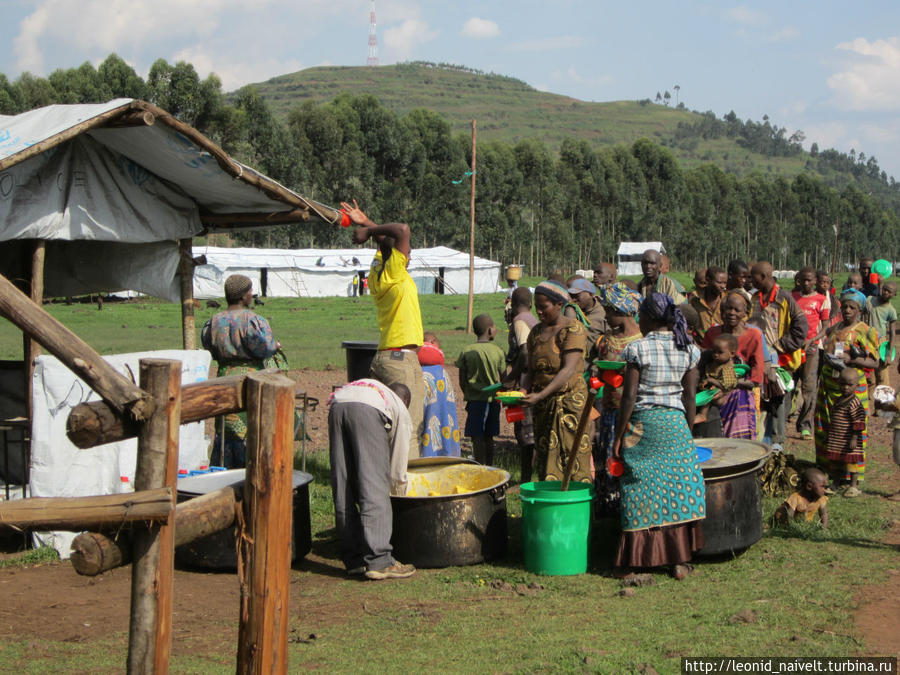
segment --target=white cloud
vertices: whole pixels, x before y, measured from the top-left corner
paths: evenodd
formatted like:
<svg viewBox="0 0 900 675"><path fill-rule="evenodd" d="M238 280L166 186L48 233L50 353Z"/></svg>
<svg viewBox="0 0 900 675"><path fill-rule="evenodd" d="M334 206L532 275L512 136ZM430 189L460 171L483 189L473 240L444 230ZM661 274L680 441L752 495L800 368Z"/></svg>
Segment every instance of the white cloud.
<svg viewBox="0 0 900 675"><path fill-rule="evenodd" d="M384 44L388 51L389 58L394 61L401 61L408 60L420 46L433 40L438 36L439 31L431 29L426 21L418 19L407 19L397 26L393 26L384 31Z"/></svg>
<svg viewBox="0 0 900 675"><path fill-rule="evenodd" d="M763 12L749 8L745 6L738 6L725 11L725 16L732 21L747 26L759 26L768 22L768 16Z"/></svg>
<svg viewBox="0 0 900 675"><path fill-rule="evenodd" d="M478 39L496 37L500 35L499 25L495 22L491 20L473 17L466 21L462 29L461 36Z"/></svg>
<svg viewBox="0 0 900 675"><path fill-rule="evenodd" d="M895 111L900 109L900 37L892 37L873 41L862 38L838 44L835 49L840 50L847 58L842 70L833 74L826 82L834 94L834 102L839 107L856 111Z"/></svg>
<svg viewBox="0 0 900 675"><path fill-rule="evenodd" d="M553 71L552 76L555 81L573 83L579 85L593 87L599 87L607 85L614 81L612 76L604 74L598 74L590 76L585 76L579 73L574 66L571 66L564 71Z"/></svg>
<svg viewBox="0 0 900 675"><path fill-rule="evenodd" d="M561 36L554 36L532 40L519 42L510 45L509 51L525 51L532 52L551 51L579 47L585 43L585 39L580 36L565 35Z"/></svg>
<svg viewBox="0 0 900 675"><path fill-rule="evenodd" d="M776 31L768 37L770 42L783 42L791 40L799 36L799 32L794 26L786 26Z"/></svg>
<svg viewBox="0 0 900 675"><path fill-rule="evenodd" d="M296 59L279 60L271 56L263 59L243 60L238 54L231 58L214 55L199 45L183 49L172 56L173 61L185 61L192 64L202 79L213 71L220 79L224 91L232 91L246 84L261 82L269 79L274 76L298 71L306 67Z"/></svg>

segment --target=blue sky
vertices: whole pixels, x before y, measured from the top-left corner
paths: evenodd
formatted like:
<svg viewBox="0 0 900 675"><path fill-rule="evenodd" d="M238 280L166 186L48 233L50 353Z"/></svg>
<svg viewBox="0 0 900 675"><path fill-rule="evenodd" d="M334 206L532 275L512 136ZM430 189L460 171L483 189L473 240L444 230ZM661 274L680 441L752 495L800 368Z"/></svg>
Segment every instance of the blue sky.
<svg viewBox="0 0 900 675"><path fill-rule="evenodd" d="M608 2L602 0L486 1L377 0L379 58L385 64L414 59L451 62L516 77L538 88L591 101L651 98L680 84L680 98L690 109L714 111L719 116L733 109L741 118L758 120L767 113L775 124L806 133L807 143L876 155L883 169L900 178L900 2L847 3L828 0L731 4L695 0ZM191 61L202 75L217 72L227 89L316 65L364 65L367 56L369 0L132 0L2 0L0 71L12 79L25 70L40 75L87 61L97 64L114 50L144 76L155 58Z"/></svg>

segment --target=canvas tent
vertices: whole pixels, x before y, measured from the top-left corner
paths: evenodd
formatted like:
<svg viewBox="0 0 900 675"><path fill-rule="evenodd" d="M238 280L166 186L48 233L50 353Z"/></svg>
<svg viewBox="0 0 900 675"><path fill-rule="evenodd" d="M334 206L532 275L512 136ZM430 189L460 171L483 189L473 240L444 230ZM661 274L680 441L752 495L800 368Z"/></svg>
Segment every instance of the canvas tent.
<svg viewBox="0 0 900 675"><path fill-rule="evenodd" d="M119 99L102 104L54 105L13 116L0 116L0 272L39 302L43 297L130 289L182 302L184 349L194 348L191 238L200 232L308 221L312 216L332 225L340 220L340 212L305 198L228 156L218 145L162 109L140 100ZM41 438L35 431L35 401L49 392L32 366L40 350L33 342L26 341L23 361L2 363L1 371L25 384L3 398L2 417L23 416L32 422L32 438ZM55 477L73 469L55 462L52 467L40 465ZM84 464L92 454L74 453L85 472L101 469ZM208 354L178 352L184 364ZM50 459L31 457L33 467ZM83 486L68 495L87 494ZM43 496L60 496L47 491L37 490ZM51 479L42 485L57 485Z"/></svg>
<svg viewBox="0 0 900 675"><path fill-rule="evenodd" d="M220 248L203 246L193 248L193 256L204 256L207 264L196 267L194 278L194 297L199 298L222 298L225 279L231 274L240 273L252 278L254 293L270 297L312 297L347 296L352 294L354 277L367 274L376 249L276 249ZM467 254L445 247L412 249L409 270L422 294L441 292L451 294L468 292L469 258ZM499 291L500 263L476 257L474 265L474 293L491 293Z"/></svg>
<svg viewBox="0 0 900 675"><path fill-rule="evenodd" d="M619 276L641 275L642 273L640 262L643 252L649 249L654 249L664 254L665 252L662 242L657 241L653 242L621 242L617 252L617 270Z"/></svg>

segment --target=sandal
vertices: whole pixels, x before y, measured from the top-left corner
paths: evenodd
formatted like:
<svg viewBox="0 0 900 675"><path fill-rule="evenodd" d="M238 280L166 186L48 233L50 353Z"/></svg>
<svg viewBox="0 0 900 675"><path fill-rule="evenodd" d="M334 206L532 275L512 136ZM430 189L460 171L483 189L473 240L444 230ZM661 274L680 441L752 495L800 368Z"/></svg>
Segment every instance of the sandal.
<svg viewBox="0 0 900 675"><path fill-rule="evenodd" d="M671 571L671 576L675 579L681 581L694 572L694 566L688 562L683 564L677 564L672 566Z"/></svg>
<svg viewBox="0 0 900 675"><path fill-rule="evenodd" d="M849 498L858 497L862 495L862 491L857 487L851 486L844 491L843 496Z"/></svg>

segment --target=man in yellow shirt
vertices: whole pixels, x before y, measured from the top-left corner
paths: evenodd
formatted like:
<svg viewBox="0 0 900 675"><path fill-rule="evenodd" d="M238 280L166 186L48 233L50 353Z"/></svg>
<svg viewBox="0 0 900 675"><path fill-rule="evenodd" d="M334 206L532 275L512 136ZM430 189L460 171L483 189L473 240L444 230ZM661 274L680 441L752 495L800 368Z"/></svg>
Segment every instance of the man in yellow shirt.
<svg viewBox="0 0 900 675"><path fill-rule="evenodd" d="M371 376L388 386L397 383L405 385L411 392L409 411L414 432L410 442L409 459L419 457L424 413L424 378L416 353L423 343L423 329L416 285L407 271L411 252L409 225L396 223L377 225L365 215L354 200L353 205L342 203L342 208L359 227L353 232L353 242L360 245L373 237L378 247L367 277L369 290L375 302L380 333L379 349L371 365Z"/></svg>

